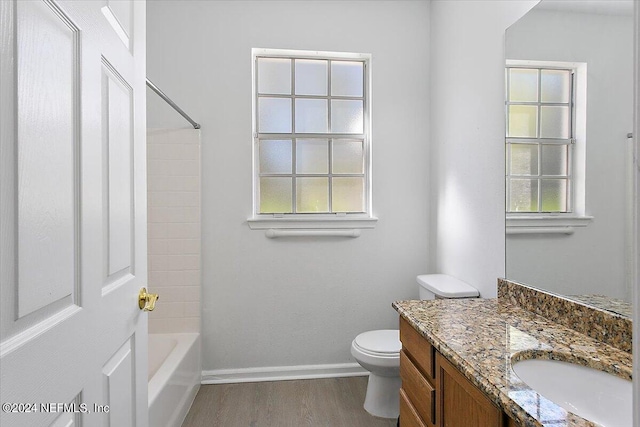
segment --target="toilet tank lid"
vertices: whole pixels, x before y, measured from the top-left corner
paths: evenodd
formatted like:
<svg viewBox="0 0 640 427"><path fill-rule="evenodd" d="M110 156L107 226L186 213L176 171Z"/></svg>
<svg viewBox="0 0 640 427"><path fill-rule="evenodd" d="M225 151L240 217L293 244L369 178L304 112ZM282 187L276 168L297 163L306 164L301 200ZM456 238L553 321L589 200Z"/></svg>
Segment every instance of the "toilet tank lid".
<svg viewBox="0 0 640 427"><path fill-rule="evenodd" d="M417 282L422 286L436 295L443 298L458 298L479 297L479 291L470 285L458 279L448 275L442 274L426 274L417 276Z"/></svg>

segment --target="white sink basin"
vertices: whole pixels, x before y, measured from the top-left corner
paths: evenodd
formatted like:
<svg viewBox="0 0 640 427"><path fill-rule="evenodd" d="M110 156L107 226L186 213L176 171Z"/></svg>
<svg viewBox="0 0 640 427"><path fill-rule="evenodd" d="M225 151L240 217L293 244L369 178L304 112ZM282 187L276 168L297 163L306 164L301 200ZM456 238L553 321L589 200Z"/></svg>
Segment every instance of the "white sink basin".
<svg viewBox="0 0 640 427"><path fill-rule="evenodd" d="M632 382L602 371L572 363L542 359L528 359L515 362L512 367L517 376L533 390L570 412L605 427L619 427L632 425Z"/></svg>

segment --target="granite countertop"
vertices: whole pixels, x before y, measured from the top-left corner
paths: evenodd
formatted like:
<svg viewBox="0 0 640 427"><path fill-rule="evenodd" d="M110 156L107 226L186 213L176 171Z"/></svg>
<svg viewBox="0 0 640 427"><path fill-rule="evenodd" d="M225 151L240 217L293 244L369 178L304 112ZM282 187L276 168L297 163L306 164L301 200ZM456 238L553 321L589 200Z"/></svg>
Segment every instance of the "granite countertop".
<svg viewBox="0 0 640 427"><path fill-rule="evenodd" d="M593 306L601 309L610 311L621 315L630 318L633 316L633 308L632 304L626 301L610 297L610 296L595 294L589 294L585 295L569 295L569 297L585 304Z"/></svg>
<svg viewBox="0 0 640 427"><path fill-rule="evenodd" d="M631 379L632 365L632 354L589 337L502 299L461 299L463 300L397 301L392 306L423 336L433 344L435 348L458 368L462 373L510 416L524 427L543 426L563 427L568 426L595 426L597 425L569 412L535 392L520 380L511 369L512 356L516 359L535 357L570 361L594 367L627 379Z"/></svg>

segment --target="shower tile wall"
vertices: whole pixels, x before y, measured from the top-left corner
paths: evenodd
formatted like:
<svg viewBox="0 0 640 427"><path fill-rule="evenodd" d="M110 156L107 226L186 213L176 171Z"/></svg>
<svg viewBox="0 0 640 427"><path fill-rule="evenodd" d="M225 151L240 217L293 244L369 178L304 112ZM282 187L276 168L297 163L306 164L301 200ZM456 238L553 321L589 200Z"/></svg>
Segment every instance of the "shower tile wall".
<svg viewBox="0 0 640 427"><path fill-rule="evenodd" d="M148 267L150 291L160 295L156 308L149 316L149 333L200 332L201 261L200 218L200 131L189 129L149 129L147 133L148 181Z"/></svg>

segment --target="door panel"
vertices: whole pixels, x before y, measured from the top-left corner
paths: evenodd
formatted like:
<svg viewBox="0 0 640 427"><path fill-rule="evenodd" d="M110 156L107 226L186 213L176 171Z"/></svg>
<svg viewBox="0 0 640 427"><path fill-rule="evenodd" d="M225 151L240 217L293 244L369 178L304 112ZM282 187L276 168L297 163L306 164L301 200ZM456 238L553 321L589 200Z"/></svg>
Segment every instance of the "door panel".
<svg viewBox="0 0 640 427"><path fill-rule="evenodd" d="M81 351L82 344L92 341L90 331L82 326L91 323L81 303L82 273L79 257L81 246L79 211L81 198L79 193L80 171L79 147L80 117L79 85L80 62L79 47L80 33L73 19L54 2L0 2L2 58L0 72L0 111L2 123L0 137L0 230L0 278L1 305L0 338L1 402L30 404L27 414L18 410L0 414L0 424L13 426L78 425L79 416L44 405L53 402L68 404L82 394L86 379L81 375L89 369L91 355Z"/></svg>
<svg viewBox="0 0 640 427"><path fill-rule="evenodd" d="M104 415L105 421L107 421L102 425L116 427L128 427L135 426L134 410L136 401L131 379L135 370L134 361L134 354L133 337L125 342L105 365L102 371L103 373L104 395L102 400L109 406L109 412Z"/></svg>
<svg viewBox="0 0 640 427"><path fill-rule="evenodd" d="M102 92L103 142L105 149L104 156L106 163L104 167L106 188L104 189L106 210L104 214L107 219L106 226L107 257L107 284L126 274L131 274L133 247L133 216L134 218L132 191L134 187L132 173L133 136L132 130L133 118L132 112L133 98L133 91L131 87L107 60L103 57L103 88Z"/></svg>
<svg viewBox="0 0 640 427"><path fill-rule="evenodd" d="M19 2L16 15L19 27L17 42L21 49L17 64L17 175L18 197L18 279L17 283L18 305L18 319L65 298L64 304L57 304L57 309L72 304L78 275L75 253L77 238L77 207L75 197L77 190L76 156L79 102L76 88L78 81L77 29L56 5L43 2Z"/></svg>
<svg viewBox="0 0 640 427"><path fill-rule="evenodd" d="M51 427L78 427L82 425L82 423L80 415L82 411L81 402L80 396L76 396L73 400L67 403L67 411L62 413L55 419L51 425ZM65 407L60 408L57 404L55 410L61 409L65 411Z"/></svg>
<svg viewBox="0 0 640 427"><path fill-rule="evenodd" d="M133 4L131 0L108 0L106 5L102 8L102 12L114 31L125 45L128 50L131 46L131 36L133 28Z"/></svg>

